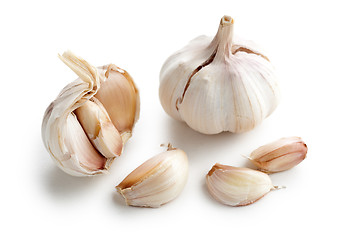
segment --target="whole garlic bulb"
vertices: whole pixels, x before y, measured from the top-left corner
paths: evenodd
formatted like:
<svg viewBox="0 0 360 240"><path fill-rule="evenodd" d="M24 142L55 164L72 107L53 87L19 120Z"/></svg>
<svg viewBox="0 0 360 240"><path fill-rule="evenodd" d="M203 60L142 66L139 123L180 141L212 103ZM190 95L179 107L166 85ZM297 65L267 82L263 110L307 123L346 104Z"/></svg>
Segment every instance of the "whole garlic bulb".
<svg viewBox="0 0 360 240"><path fill-rule="evenodd" d="M131 137L132 129L139 116L139 94L136 86L128 73L112 64L96 68L70 52L66 52L59 58L80 77L67 85L49 106L44 115L42 126L42 138L46 148L57 165L67 173L76 176L88 176L106 172L113 160L121 154L125 143Z"/></svg>
<svg viewBox="0 0 360 240"><path fill-rule="evenodd" d="M239 39L233 41L233 19L225 15L221 20L217 34L213 39L206 36L201 36L193 40L186 46L168 58L161 69L160 78L159 97L164 110L175 119L184 121L192 128L202 133L209 134L214 134L226 131L238 133L252 129L273 112L277 105L279 93L273 66L269 61L252 42Z"/></svg>

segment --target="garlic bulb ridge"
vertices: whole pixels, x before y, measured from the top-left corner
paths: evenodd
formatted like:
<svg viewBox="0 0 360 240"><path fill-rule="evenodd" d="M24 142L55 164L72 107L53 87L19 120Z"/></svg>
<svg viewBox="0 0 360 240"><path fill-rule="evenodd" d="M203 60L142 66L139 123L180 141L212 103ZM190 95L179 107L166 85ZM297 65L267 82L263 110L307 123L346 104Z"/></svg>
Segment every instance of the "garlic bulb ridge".
<svg viewBox="0 0 360 240"><path fill-rule="evenodd" d="M66 52L59 58L80 77L67 85L49 106L44 115L42 126L42 138L46 148L57 165L63 170L69 174L77 176L88 176L106 172L113 160L121 154L125 143L131 135L133 127L139 117L139 96L138 91L132 79L128 73L112 64L97 68L70 52Z"/></svg>
<svg viewBox="0 0 360 240"><path fill-rule="evenodd" d="M250 130L259 124L274 111L278 103L279 93L273 66L269 61L253 43L249 41L233 39L233 19L227 15L221 19L218 31L214 38L201 36L191 41L187 46L175 53L166 60L160 72L159 98L164 109L174 119L184 121L192 128L202 133L213 134L228 131L237 133Z"/></svg>

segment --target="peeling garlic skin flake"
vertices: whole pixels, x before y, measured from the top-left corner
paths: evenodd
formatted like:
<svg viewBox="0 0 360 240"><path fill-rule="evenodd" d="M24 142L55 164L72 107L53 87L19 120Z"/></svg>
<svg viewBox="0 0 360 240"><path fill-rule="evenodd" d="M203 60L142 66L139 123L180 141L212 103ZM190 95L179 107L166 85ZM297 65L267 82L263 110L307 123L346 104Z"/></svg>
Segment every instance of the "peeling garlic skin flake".
<svg viewBox="0 0 360 240"><path fill-rule="evenodd" d="M42 125L42 136L44 144L46 148L55 162L62 170L71 175L78 176L89 176L106 173L114 159L122 153L124 144L131 135L132 129L138 118L139 110L139 100L138 91L131 77L124 71L112 64L100 68L96 68L77 56L70 52L65 52L60 58L64 63L76 73L79 77L63 89L58 96L49 106L45 112ZM116 82L113 86L114 92L102 94L101 85L104 81L106 87ZM114 109L122 112L122 116L114 115L108 113L108 108ZM120 121L124 127L117 129L114 123L118 124ZM113 75L111 71L116 71L124 75ZM124 90L122 86L128 86ZM94 97L99 95L101 99ZM129 104L125 107L121 104ZM127 82L122 85L121 82ZM120 117L125 119L117 119Z"/></svg>
<svg viewBox="0 0 360 240"><path fill-rule="evenodd" d="M214 134L226 131L238 133L250 130L258 125L275 110L278 103L279 93L274 68L265 55L251 42L233 38L233 19L225 15L221 20L217 35L213 38L202 36L195 39L182 49L175 53L166 60L160 72L159 98L164 109L172 118L185 122L196 131L207 134Z"/></svg>
<svg viewBox="0 0 360 240"><path fill-rule="evenodd" d="M208 190L215 200L225 205L234 206L245 206L253 203L260 199L275 188L272 184L271 180L268 175L262 172L246 168L242 168L224 165L216 163L209 172L206 177L206 182Z"/></svg>
<svg viewBox="0 0 360 240"><path fill-rule="evenodd" d="M176 198L182 191L186 183L188 174L188 160L187 156L183 150L170 147L167 151L159 154L146 161L127 176L116 188L119 193L123 196L127 204L127 205L141 207L149 207L156 208L161 206Z"/></svg>

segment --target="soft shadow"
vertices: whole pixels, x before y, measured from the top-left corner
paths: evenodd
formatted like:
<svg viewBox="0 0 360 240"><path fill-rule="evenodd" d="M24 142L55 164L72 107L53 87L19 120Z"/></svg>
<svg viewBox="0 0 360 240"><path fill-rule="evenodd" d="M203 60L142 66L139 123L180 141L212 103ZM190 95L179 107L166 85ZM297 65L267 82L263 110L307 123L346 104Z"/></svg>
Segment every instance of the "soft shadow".
<svg viewBox="0 0 360 240"><path fill-rule="evenodd" d="M78 177L72 176L64 172L57 167L42 145L39 149L38 160L37 175L39 178L39 183L43 185L46 192L50 195L59 199L68 198L72 196L77 196L81 193L88 191L96 184L100 182L102 176L86 177Z"/></svg>
<svg viewBox="0 0 360 240"><path fill-rule="evenodd" d="M206 181L204 181L206 180L202 181L201 187L202 193L207 197L205 198L209 200L209 203L211 200L211 203L215 205L215 204L217 205L218 203L212 196L209 192L208 188L207 187Z"/></svg>
<svg viewBox="0 0 360 240"><path fill-rule="evenodd" d="M113 192L112 199L114 205L116 205L116 208L119 214L123 215L128 213L131 214L132 217L139 217L143 218L144 217L144 213L151 213L148 211L153 211L158 212L160 208L162 211L168 204L166 204L163 206L162 206L159 208L141 207L136 207L127 205L125 199L117 192Z"/></svg>
<svg viewBox="0 0 360 240"><path fill-rule="evenodd" d="M205 153L210 154L213 152L223 151L229 147L233 146L234 144L238 146L246 139L246 133L242 134L237 134L226 132L221 133L212 135L208 135L197 132L186 125L186 123L174 120L170 118L166 118L166 120L164 120L164 124L168 129L166 138L176 147L179 147L186 151L186 152L192 160L201 159L199 156Z"/></svg>
<svg viewBox="0 0 360 240"><path fill-rule="evenodd" d="M90 188L94 188L94 184L99 181L99 176L91 177L77 177L69 175L64 172L57 167L53 167L48 173L44 175L44 180L45 186L49 194L57 197L66 198L70 197L73 195L79 195L79 193L83 193L90 189Z"/></svg>
<svg viewBox="0 0 360 240"><path fill-rule="evenodd" d="M113 203L118 206L123 207L128 207L124 198L117 192L113 192L112 197Z"/></svg>

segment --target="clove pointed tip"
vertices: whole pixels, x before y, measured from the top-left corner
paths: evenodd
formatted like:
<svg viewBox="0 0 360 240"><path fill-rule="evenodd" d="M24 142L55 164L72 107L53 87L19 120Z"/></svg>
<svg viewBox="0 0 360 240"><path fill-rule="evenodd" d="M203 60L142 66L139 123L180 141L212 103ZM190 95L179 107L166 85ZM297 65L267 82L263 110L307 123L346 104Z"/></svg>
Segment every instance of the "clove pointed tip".
<svg viewBox="0 0 360 240"><path fill-rule="evenodd" d="M175 150L178 148L172 147L174 146L170 143L166 144L161 144L160 147L167 147L167 151Z"/></svg>
<svg viewBox="0 0 360 240"><path fill-rule="evenodd" d="M287 187L285 186L272 186L274 187L270 190L277 190L284 189Z"/></svg>

